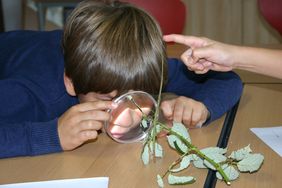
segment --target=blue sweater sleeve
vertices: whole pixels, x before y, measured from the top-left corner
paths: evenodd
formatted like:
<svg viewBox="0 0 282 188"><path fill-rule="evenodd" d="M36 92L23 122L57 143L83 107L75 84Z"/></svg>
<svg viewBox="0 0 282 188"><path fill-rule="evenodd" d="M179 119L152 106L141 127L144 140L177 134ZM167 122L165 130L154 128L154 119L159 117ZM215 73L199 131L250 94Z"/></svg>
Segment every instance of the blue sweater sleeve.
<svg viewBox="0 0 282 188"><path fill-rule="evenodd" d="M210 113L210 119L204 124L207 124L222 116L225 113L234 106L239 99L241 95L243 87L241 80L238 75L233 72L218 72L210 71L206 74L200 75L188 70L186 66L180 61L176 59L168 59L168 67L169 71L168 75L168 82L164 90L166 92L171 92L176 94L180 96L185 96L201 102L206 106Z"/></svg>
<svg viewBox="0 0 282 188"><path fill-rule="evenodd" d="M61 35L60 31L45 32L27 31L17 31L0 34L0 158L20 156L31 156L62 151L58 134L57 125L58 118L71 106L77 103L77 100L68 95L63 84L64 61L60 47Z"/></svg>
<svg viewBox="0 0 282 188"><path fill-rule="evenodd" d="M11 76L8 80L8 78L0 80L0 152L0 158L31 155L37 155L62 151L57 131L57 119L54 115L49 115L35 94L23 79L19 80Z"/></svg>
<svg viewBox="0 0 282 188"><path fill-rule="evenodd" d="M62 151L58 137L57 128L57 119L46 122L28 122L16 123L0 122L0 158L12 157L19 156L30 156L56 152Z"/></svg>

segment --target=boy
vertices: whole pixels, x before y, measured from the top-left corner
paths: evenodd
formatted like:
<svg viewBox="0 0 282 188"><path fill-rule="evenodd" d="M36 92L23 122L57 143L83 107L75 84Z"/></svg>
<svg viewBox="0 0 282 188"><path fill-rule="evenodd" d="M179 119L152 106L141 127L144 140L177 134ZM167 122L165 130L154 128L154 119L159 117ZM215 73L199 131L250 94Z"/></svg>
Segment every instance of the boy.
<svg viewBox="0 0 282 188"><path fill-rule="evenodd" d="M207 124L213 120L218 118L234 105L240 96L242 89L242 85L238 76L231 72L227 73L216 73L212 72L203 76L198 76L189 71L181 62L175 59L166 60L164 45L159 27L147 13L126 3L93 0L83 2L72 12L64 29L63 36L61 31L42 32L30 31L19 31L0 34L0 42L0 121L0 158L28 155L37 155L75 149L88 140L96 138L105 121L111 118L107 110L113 108L112 99L129 90L142 90L152 94L157 94L160 86L162 61L164 64L164 77L166 81L163 91L174 93L180 97L162 102L162 109L165 117L169 120L180 122L192 127L203 123Z"/></svg>

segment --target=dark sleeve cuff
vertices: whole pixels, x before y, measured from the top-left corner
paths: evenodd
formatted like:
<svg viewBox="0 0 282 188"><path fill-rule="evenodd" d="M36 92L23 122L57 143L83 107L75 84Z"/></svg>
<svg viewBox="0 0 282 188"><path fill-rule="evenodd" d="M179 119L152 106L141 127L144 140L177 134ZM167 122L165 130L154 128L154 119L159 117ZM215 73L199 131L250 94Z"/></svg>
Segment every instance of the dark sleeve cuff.
<svg viewBox="0 0 282 188"><path fill-rule="evenodd" d="M57 152L63 151L62 150L59 139L57 125L58 119L54 119L54 120L48 122L32 123L30 130L30 137L29 135L30 143L30 154L33 155L38 155Z"/></svg>

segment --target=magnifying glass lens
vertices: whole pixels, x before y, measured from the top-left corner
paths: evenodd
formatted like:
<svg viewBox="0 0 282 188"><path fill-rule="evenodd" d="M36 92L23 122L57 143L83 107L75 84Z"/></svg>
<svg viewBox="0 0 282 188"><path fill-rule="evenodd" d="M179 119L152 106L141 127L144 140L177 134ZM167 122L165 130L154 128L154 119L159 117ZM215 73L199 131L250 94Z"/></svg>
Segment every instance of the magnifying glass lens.
<svg viewBox="0 0 282 188"><path fill-rule="evenodd" d="M156 102L153 97L149 94L145 92L139 91L134 91L125 94L121 96L114 101L117 105L117 107L110 111L112 117L111 121L105 123L105 128L107 133L111 137L118 142L124 143L133 142L139 141L145 138L151 126L151 124L156 107Z"/></svg>

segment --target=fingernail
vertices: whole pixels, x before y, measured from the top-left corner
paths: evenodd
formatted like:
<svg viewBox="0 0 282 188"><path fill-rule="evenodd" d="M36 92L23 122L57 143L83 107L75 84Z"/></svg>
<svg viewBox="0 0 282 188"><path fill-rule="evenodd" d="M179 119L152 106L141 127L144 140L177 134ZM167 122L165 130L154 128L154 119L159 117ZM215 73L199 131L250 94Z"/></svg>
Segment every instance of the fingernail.
<svg viewBox="0 0 282 188"><path fill-rule="evenodd" d="M195 127L197 128L201 128L204 122L202 121L198 123L198 125L197 123Z"/></svg>
<svg viewBox="0 0 282 188"><path fill-rule="evenodd" d="M118 104L114 102L111 103L112 108L110 109L114 109L118 107Z"/></svg>
<svg viewBox="0 0 282 188"><path fill-rule="evenodd" d="M187 51L187 55L191 56L193 51L192 48L189 48Z"/></svg>

